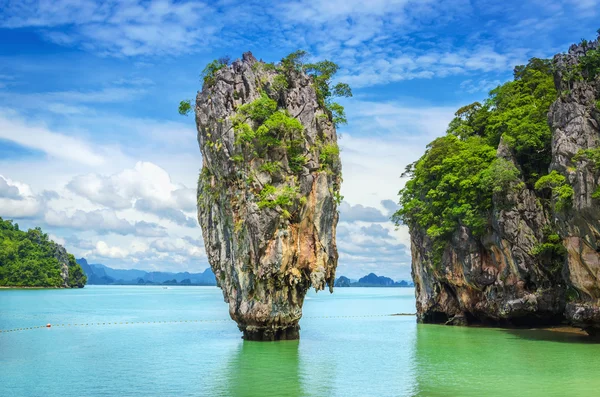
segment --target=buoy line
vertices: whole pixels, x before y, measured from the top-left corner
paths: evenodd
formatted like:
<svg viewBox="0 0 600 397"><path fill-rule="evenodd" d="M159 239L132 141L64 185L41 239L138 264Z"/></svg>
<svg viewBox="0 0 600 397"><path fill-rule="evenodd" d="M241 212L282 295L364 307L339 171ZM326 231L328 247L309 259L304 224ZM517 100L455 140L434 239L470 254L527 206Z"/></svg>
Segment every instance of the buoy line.
<svg viewBox="0 0 600 397"><path fill-rule="evenodd" d="M4 330L0 330L0 333L7 333L31 330L47 328L61 328L76 327L99 326L125 325L156 324L194 323L227 322L233 320L229 319L215 319L211 320L178 320L156 321L124 321L100 322L78 323L57 323L55 324L49 323L45 325L17 328ZM335 319L358 318L386 317L397 316L414 316L414 313L397 313L393 314L371 315L325 316L316 316L302 317L305 319Z"/></svg>

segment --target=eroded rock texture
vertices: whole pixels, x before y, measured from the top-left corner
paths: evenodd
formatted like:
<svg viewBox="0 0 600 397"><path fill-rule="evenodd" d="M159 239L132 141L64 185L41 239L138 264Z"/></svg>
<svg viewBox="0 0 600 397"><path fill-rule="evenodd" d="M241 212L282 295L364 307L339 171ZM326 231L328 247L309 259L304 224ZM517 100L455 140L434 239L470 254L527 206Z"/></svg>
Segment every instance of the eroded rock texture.
<svg viewBox="0 0 600 397"><path fill-rule="evenodd" d="M412 258L412 272L416 290L418 321L423 322L458 324L483 323L505 325L526 325L553 324L565 321L583 328L591 334L597 334L600 329L600 201L591 196L599 187L600 172L592 162L574 158L580 150L600 147L600 114L597 103L600 98L600 81L597 76L593 81L582 80L567 82L565 77L586 51L597 46L597 42L587 43L587 48L572 46L568 53L555 56L554 63L556 69L555 84L560 95L549 111L548 119L552 132L552 160L549 171L554 170L566 177L574 192L572 208L560 211L544 208L536 191L530 189L521 181L515 181L508 194L494 195L492 212L487 233L476 238L466 226L458 229L445 249L440 266L434 266L431 256L433 250L432 243L424 230L411 226ZM562 261L533 254L534 248L544 242L544 230L551 225L558 230L567 253ZM520 167L508 146L501 142L496 155Z"/></svg>
<svg viewBox="0 0 600 397"><path fill-rule="evenodd" d="M600 79L597 75L594 81L578 80L565 82L564 74L578 63L581 56L590 50L598 47L599 43L595 41L583 46L572 46L568 54L555 56L554 60L557 70L554 83L562 94L550 109L549 121L553 131L552 153L553 157L551 168L566 176L574 190L573 207L565 214L555 214L559 230L564 237L563 243L568 252L564 272L569 288L566 316L571 323L581 327L594 334L600 334L600 199L591 197L598 188L600 181L600 171L595 163L575 156L582 150L598 148L600 144Z"/></svg>
<svg viewBox="0 0 600 397"><path fill-rule="evenodd" d="M295 69L284 72L256 60L251 53L244 53L243 58L215 73L213 82L205 85L197 97L195 110L199 144L203 157L203 165L198 184L198 214L209 262L229 308L231 318L235 320L246 339L259 340L297 339L304 297L310 286L322 291L327 284L332 291L338 258L335 235L338 218L337 206L341 177L336 131L330 116L319 103L309 76ZM277 109L270 108L274 99Z"/></svg>

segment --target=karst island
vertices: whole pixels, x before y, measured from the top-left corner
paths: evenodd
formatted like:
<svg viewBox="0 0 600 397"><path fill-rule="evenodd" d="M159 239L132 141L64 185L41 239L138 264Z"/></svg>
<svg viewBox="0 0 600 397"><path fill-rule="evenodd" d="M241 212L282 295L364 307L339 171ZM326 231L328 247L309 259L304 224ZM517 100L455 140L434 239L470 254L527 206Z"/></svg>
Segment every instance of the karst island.
<svg viewBox="0 0 600 397"><path fill-rule="evenodd" d="M473 103L458 110L445 135L433 141L420 159L407 167L405 175L411 178L400 192L400 209L395 215L396 221L409 225L412 248L412 274L415 282L417 315L420 322L465 325L475 324L534 327L567 324L583 329L592 336L600 336L600 186L600 42L583 40L551 60L532 58L528 64L514 68L514 79L492 90L487 101Z"/></svg>
<svg viewBox="0 0 600 397"><path fill-rule="evenodd" d="M333 290L338 256L336 244L337 207L340 203L341 166L335 125L345 122L344 109L332 98L352 96L349 86L343 83L332 84L332 78L338 67L330 61L304 63L305 53L298 50L276 64L259 61L249 52L243 54L242 59L230 63L228 59L215 60L204 69L202 91L198 93L194 104L184 101L180 105L180 114L194 111L203 163L198 182L197 200L199 221L209 262L229 308L231 318L236 321L245 339L267 341L299 338L299 326L304 298L309 288Z"/></svg>

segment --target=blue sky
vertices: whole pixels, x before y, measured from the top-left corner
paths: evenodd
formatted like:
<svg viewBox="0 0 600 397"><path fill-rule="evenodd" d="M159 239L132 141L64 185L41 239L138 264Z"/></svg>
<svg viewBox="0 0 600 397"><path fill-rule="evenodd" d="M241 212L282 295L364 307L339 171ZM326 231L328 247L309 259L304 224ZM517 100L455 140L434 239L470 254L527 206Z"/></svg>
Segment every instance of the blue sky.
<svg viewBox="0 0 600 397"><path fill-rule="evenodd" d="M410 278L410 244L406 227L395 228L389 220L403 182L399 177L406 165L420 157L429 141L443 134L457 107L485 98L488 90L511 78L512 68L532 57L550 57L583 38L595 38L600 0L530 1L403 0L221 1L85 1L69 0L23 1L0 0L0 216L17 221L23 227L40 226L77 256L115 267L199 272L208 266L195 213L195 186L201 163L193 118L179 116L176 110L179 100L193 98L200 87L199 74L207 62L226 54L235 59L248 50L266 61L276 61L296 49L308 50L315 59L330 59L341 65L339 80L351 84L355 96L344 101L349 123L340 128L344 179L338 242L340 257L338 274L357 278L371 271L397 278Z"/></svg>

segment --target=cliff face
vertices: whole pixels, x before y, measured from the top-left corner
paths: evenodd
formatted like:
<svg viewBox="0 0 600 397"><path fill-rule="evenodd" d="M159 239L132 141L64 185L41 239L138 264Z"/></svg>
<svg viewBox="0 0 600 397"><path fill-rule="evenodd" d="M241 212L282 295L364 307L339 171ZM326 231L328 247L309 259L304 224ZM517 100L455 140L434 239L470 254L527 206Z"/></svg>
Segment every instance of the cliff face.
<svg viewBox="0 0 600 397"><path fill-rule="evenodd" d="M198 214L209 262L229 308L230 315L238 324L246 339L259 340L298 339L304 296L311 286L318 290L333 286L338 257L335 236L341 174L336 131L326 110L319 103L310 77L296 68L284 70L256 60L251 53L244 53L243 59L217 70L198 95L195 109L199 143L203 158L203 165L198 184Z"/></svg>
<svg viewBox="0 0 600 397"><path fill-rule="evenodd" d="M68 253L63 246L52 241L49 241L48 244L51 254L58 262L60 269L60 276L62 280L62 287L67 288L83 288L87 282L87 277L79 264L75 260L74 256ZM43 244L41 241L37 244Z"/></svg>
<svg viewBox="0 0 600 397"><path fill-rule="evenodd" d="M573 79L568 77L586 51L597 47L596 41L583 46L572 46L568 54L555 56L553 63L555 70L555 84L560 96L549 109L548 120L552 133L552 160L548 171L557 171L573 189L572 203L564 208L542 204L551 200L554 205L557 197L551 198L527 184L521 179L514 180L504 192L494 194L486 233L476 235L468 227L460 226L444 248L440 265L434 265L432 256L433 244L426 230L410 224L412 251L412 272L416 290L418 320L422 322L457 324L485 323L512 325L532 325L558 323L565 320L594 334L600 329L600 253L599 232L600 208L598 199L591 197L598 187L600 174L595 163L579 155L582 150L598 148L600 144L600 115L597 104L600 94L600 79ZM497 150L497 157L503 159L520 171L522 167L508 144L501 140ZM543 250L551 241L550 230L561 238L553 246L563 246L553 251Z"/></svg>
<svg viewBox="0 0 600 397"><path fill-rule="evenodd" d="M574 191L572 208L566 214L555 214L557 224L563 238L563 243L568 253L564 273L569 287L569 298L566 307L566 318L572 323L596 334L600 331L600 197L593 197L600 183L600 171L597 164L589 159L576 155L587 149L594 149L600 147L600 79L597 75L593 81L582 80L566 81L565 74L574 68L588 51L599 48L599 42L595 41L583 46L572 46L567 55L558 55L553 59L557 69L555 82L562 95L552 106L549 113L549 121L554 133L552 144L553 161L550 168L566 176Z"/></svg>

